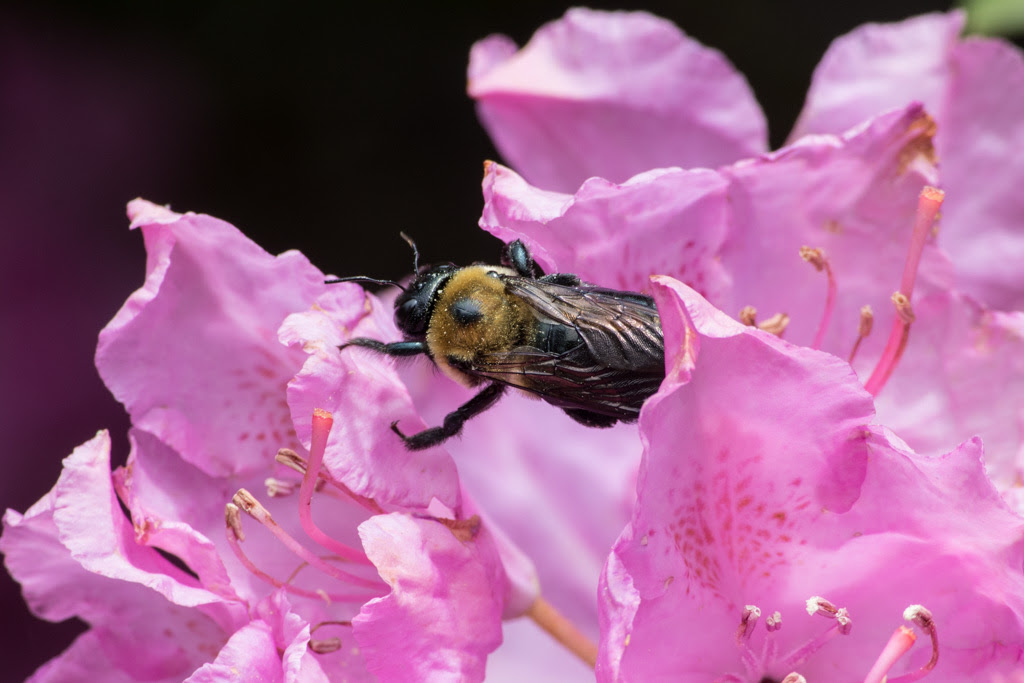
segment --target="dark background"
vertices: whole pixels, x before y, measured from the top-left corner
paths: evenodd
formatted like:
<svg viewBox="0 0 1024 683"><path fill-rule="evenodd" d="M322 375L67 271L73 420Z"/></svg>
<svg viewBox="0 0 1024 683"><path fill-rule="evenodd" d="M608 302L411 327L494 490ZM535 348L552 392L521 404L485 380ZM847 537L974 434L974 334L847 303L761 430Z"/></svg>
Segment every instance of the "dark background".
<svg viewBox="0 0 1024 683"><path fill-rule="evenodd" d="M272 253L299 248L326 272L397 278L409 271L412 257L397 233L403 229L417 238L424 260L473 261L497 256L497 242L476 227L482 204L479 186L484 159L498 158L465 95L465 70L471 43L493 32L507 33L522 45L540 24L560 16L567 4L552 2L367 3L354 8L335 3L123 2L0 3L0 432L4 444L0 507L24 511L56 482L62 458L101 428L111 428L117 462L126 456L127 417L103 387L92 364L96 335L144 277L141 235L127 230L124 203L137 196L229 220ZM644 9L672 19L688 34L724 52L750 81L769 118L773 147L781 144L799 111L814 66L832 39L866 21L891 21L949 5L928 1L835 3L747 0L736 2L649 2L643 5L591 3L603 8ZM64 648L83 626L75 621L54 625L38 621L27 612L16 584L0 571L0 633L4 634L3 680L19 681Z"/></svg>

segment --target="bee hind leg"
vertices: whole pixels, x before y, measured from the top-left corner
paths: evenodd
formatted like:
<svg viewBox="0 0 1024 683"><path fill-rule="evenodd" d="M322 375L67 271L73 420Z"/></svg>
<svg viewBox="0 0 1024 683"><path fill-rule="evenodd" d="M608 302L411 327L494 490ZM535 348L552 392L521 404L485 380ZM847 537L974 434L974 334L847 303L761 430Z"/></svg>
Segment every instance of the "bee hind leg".
<svg viewBox="0 0 1024 683"><path fill-rule="evenodd" d="M492 383L464 404L446 416L441 426L427 429L412 435L407 436L397 427L397 421L391 424L392 430L402 438L407 448L411 450L421 450L437 445L458 434L466 421L488 409L501 397L506 387L502 384Z"/></svg>
<svg viewBox="0 0 1024 683"><path fill-rule="evenodd" d="M618 418L582 409L572 408L563 408L564 412L574 420L588 427L607 428L615 425L619 420Z"/></svg>

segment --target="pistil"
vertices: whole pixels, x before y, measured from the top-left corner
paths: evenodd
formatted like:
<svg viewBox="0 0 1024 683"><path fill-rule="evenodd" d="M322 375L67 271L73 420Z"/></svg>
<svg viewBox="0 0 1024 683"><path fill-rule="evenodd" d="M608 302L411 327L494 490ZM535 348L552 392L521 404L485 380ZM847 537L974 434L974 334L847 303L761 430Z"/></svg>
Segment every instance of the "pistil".
<svg viewBox="0 0 1024 683"><path fill-rule="evenodd" d="M923 250L941 206L944 195L942 191L932 187L925 187L920 195L913 233L899 289L892 297L897 312L886 346L878 363L864 386L871 395L877 396L893 372L906 346L909 336L910 327L914 319L911 303L911 298Z"/></svg>

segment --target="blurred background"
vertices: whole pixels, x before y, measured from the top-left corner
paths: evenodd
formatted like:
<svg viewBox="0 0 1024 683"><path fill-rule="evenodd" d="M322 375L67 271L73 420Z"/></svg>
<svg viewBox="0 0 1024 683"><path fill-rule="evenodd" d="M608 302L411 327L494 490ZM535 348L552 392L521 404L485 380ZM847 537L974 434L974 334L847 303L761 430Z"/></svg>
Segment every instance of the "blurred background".
<svg viewBox="0 0 1024 683"><path fill-rule="evenodd" d="M92 364L96 335L144 278L142 236L127 229L124 204L136 196L229 220L272 253L298 248L325 272L399 278L411 268L411 254L398 235L402 229L416 238L425 262L495 260L499 243L477 228L483 160L498 158L465 95L465 69L471 43L493 32L506 33L522 45L539 25L561 15L569 4L554 2L337 3L193 2L0 2L0 426L4 447L0 507L24 511L56 482L62 458L102 427L112 430L117 465L126 457L127 416L105 390ZM645 9L671 19L691 36L724 52L749 80L768 116L773 147L785 138L802 105L813 68L832 39L867 21L892 21L950 5L925 1L835 3L740 0L732 2L589 3L607 9ZM0 571L0 632L4 633L4 680L19 681L66 647L84 625L75 620L55 625L36 620L23 604L17 584ZM1023 0L989 0L972 20L982 29L1006 27Z"/></svg>

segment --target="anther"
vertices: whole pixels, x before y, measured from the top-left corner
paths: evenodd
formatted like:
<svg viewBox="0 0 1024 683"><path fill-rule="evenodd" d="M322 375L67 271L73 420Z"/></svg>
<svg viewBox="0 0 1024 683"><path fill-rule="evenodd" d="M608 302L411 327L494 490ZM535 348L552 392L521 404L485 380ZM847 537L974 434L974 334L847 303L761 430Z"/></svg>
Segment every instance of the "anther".
<svg viewBox="0 0 1024 683"><path fill-rule="evenodd" d="M269 477L264 482L269 497L273 498L282 497L286 497L294 494L297 484L293 482L288 481L273 477Z"/></svg>
<svg viewBox="0 0 1024 683"><path fill-rule="evenodd" d="M225 519L227 528L237 541L245 541L245 536L241 528L240 510L238 506L232 503L228 503L225 507Z"/></svg>
<svg viewBox="0 0 1024 683"><path fill-rule="evenodd" d="M456 539L463 543L471 541L479 532L481 525L481 520L479 515L472 515L470 518L461 520L442 518L431 518L448 528Z"/></svg>
<svg viewBox="0 0 1024 683"><path fill-rule="evenodd" d="M275 461L294 470L300 474L304 474L306 470L306 465L304 460L294 450L286 448L280 448L275 457Z"/></svg>
<svg viewBox="0 0 1024 683"><path fill-rule="evenodd" d="M934 669L938 660L938 640L936 627L931 611L920 605L911 605L903 612L903 618L919 627L930 636L932 644L932 654L930 659L923 667L894 678L886 677L893 665L916 643L916 636L911 628L902 625L896 629L865 679L865 683L908 683L921 679Z"/></svg>
<svg viewBox="0 0 1024 683"><path fill-rule="evenodd" d="M810 616L819 615L829 618L836 618L840 609L826 599L820 596L813 596L806 601L806 610Z"/></svg>
<svg viewBox="0 0 1024 683"><path fill-rule="evenodd" d="M741 615L740 623L737 630L736 639L737 645L742 647L750 638L753 632L757 622L761 615L761 611L756 605L746 605Z"/></svg>
<svg viewBox="0 0 1024 683"><path fill-rule="evenodd" d="M757 311L755 307L747 305L740 310L738 319L743 324L747 326L756 326L756 319Z"/></svg>
<svg viewBox="0 0 1024 683"><path fill-rule="evenodd" d="M892 295L891 299L894 305L897 314L902 322L908 325L912 324L916 319L911 306L909 298L902 293L897 291Z"/></svg>
<svg viewBox="0 0 1024 683"><path fill-rule="evenodd" d="M773 632L782 628L782 618L780 612L776 611L771 615L766 618L765 627L768 632Z"/></svg>
<svg viewBox="0 0 1024 683"><path fill-rule="evenodd" d="M790 317L784 313L777 313L756 326L762 330L781 338L790 321Z"/></svg>
<svg viewBox="0 0 1024 683"><path fill-rule="evenodd" d="M807 683L807 679L800 674L796 672L792 672L783 679L781 683Z"/></svg>
<svg viewBox="0 0 1024 683"><path fill-rule="evenodd" d="M341 639L337 637L333 637L325 639L308 640L308 648L316 654L329 654L338 651L342 645Z"/></svg>
<svg viewBox="0 0 1024 683"><path fill-rule="evenodd" d="M837 635L848 635L852 626L852 621L846 609L837 607L825 598L818 596L813 596L806 601L806 608L809 615L819 615L835 620L834 624L823 633L787 655L782 661L783 668L799 666L820 649L830 640Z"/></svg>
<svg viewBox="0 0 1024 683"><path fill-rule="evenodd" d="M848 362L852 363L863 340L869 336L873 328L873 324L874 318L872 309L869 305L865 305L860 310L860 318L858 328L858 337L848 357Z"/></svg>

